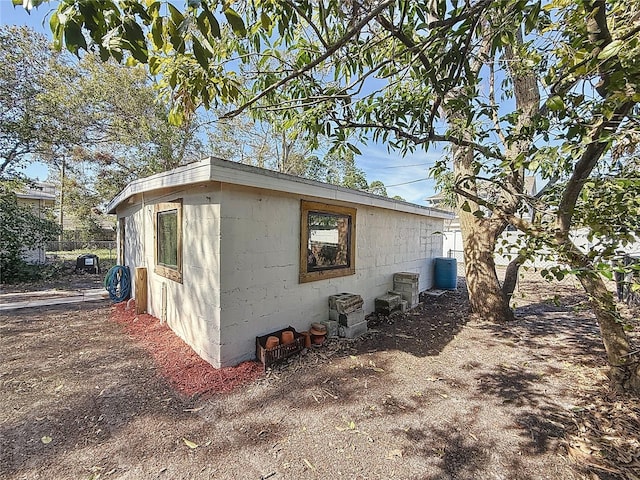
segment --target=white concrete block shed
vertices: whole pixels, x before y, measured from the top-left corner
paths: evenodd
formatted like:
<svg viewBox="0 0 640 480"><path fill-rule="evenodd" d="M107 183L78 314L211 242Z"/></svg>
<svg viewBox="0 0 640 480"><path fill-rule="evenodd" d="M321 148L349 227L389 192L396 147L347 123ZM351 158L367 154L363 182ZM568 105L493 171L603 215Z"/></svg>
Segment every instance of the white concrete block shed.
<svg viewBox="0 0 640 480"><path fill-rule="evenodd" d="M291 325L299 331L308 330L310 323L328 320L328 297L345 291L363 296L365 313L374 311L374 299L392 289L393 274L397 272L418 272L420 291L432 287L433 259L441 255L444 220L451 216L447 212L210 157L198 162L132 182L112 200L107 209L118 216L118 262L131 268L132 278L136 267L147 267L148 312L165 322L203 358L215 367L230 366L255 357L255 338Z"/></svg>

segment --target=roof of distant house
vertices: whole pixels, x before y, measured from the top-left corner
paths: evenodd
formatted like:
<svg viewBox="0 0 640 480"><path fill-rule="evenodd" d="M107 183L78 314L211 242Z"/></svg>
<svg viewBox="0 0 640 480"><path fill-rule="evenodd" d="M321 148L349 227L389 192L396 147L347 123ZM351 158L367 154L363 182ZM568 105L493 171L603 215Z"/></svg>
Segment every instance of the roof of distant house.
<svg viewBox="0 0 640 480"><path fill-rule="evenodd" d="M16 196L23 199L44 200L48 200L55 201L56 197L55 190L55 185L50 183L38 182L26 186L20 191L16 192Z"/></svg>

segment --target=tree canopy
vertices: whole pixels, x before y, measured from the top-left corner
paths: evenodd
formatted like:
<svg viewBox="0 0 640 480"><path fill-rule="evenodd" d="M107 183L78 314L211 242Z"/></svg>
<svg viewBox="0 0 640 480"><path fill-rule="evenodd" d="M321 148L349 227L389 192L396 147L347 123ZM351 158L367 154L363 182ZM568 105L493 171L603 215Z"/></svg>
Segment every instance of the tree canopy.
<svg viewBox="0 0 640 480"><path fill-rule="evenodd" d="M47 121L50 107L46 102L39 102L35 100L46 92L46 84L51 77L56 77L54 83L64 83L64 79L57 76L60 72L51 68L55 62L55 56L49 49L45 38L29 29L18 27L1 27L0 32L0 42L3 47L0 51L0 123L0 179L16 176L22 167L28 163L30 155L36 152L40 143L50 137L54 126Z"/></svg>

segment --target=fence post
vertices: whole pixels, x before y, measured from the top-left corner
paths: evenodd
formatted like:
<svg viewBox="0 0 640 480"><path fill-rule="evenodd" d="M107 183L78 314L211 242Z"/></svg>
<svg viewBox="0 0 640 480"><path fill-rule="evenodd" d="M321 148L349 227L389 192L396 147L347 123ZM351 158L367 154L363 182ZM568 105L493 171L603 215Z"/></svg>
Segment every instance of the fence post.
<svg viewBox="0 0 640 480"><path fill-rule="evenodd" d="M136 314L141 314L147 312L147 269L144 267L135 267L135 296Z"/></svg>

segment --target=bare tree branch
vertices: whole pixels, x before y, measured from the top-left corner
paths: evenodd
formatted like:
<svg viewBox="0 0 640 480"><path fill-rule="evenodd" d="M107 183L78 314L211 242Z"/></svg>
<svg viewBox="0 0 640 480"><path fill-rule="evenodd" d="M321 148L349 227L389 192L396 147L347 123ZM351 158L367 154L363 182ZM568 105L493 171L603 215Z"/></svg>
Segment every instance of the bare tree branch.
<svg viewBox="0 0 640 480"><path fill-rule="evenodd" d="M397 136L411 141L416 145L420 145L431 142L443 142L452 143L460 146L469 148L480 153L489 159L499 160L503 160L503 156L499 152L477 143L469 141L459 137L430 133L425 136L420 136L407 132L400 128L392 125L386 125L378 123L372 123L357 122L346 119L336 119L343 127L352 128L375 129L385 130L394 132Z"/></svg>
<svg viewBox="0 0 640 480"><path fill-rule="evenodd" d="M605 133L615 131L636 103L633 102L626 102L619 107L615 112L611 120L603 122L594 131L591 136L591 143L588 144L581 157L576 164L572 174L568 181L560 202L558 209L557 222L559 228L559 232L566 238L568 238L571 223L577 200L586 181L604 152L606 151L608 143L602 139Z"/></svg>
<svg viewBox="0 0 640 480"><path fill-rule="evenodd" d="M244 103L239 107L225 114L224 118L235 116L239 114L273 91L279 88L294 79L311 70L332 56L338 50L348 43L350 39L358 34L364 26L368 24L372 19L376 17L385 9L395 2L395 0L385 0L365 16L341 38L316 59L308 63L303 67L293 72L277 82L271 85Z"/></svg>

